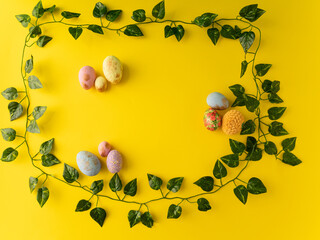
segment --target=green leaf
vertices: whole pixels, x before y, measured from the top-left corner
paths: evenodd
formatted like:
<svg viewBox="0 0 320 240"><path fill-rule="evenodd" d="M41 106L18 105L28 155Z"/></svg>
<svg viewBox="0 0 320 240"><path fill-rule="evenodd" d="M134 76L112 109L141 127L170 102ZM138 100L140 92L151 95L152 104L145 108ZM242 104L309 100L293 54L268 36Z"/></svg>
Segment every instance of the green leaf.
<svg viewBox="0 0 320 240"><path fill-rule="evenodd" d="M82 34L83 30L81 27L69 27L69 29L68 29L70 34L72 35L75 40L77 40L80 36Z"/></svg>
<svg viewBox="0 0 320 240"><path fill-rule="evenodd" d="M17 20L21 23L23 27L28 27L29 24L31 20L31 17L29 15L25 14L19 14L21 15L17 15L15 16Z"/></svg>
<svg viewBox="0 0 320 240"><path fill-rule="evenodd" d="M246 95L246 99L245 97L246 103L246 107L248 111L252 112L256 111L255 110L260 104L259 100L256 99L256 98Z"/></svg>
<svg viewBox="0 0 320 240"><path fill-rule="evenodd" d="M18 151L10 147L6 149L5 149L2 155L1 160L4 162L10 162L16 159L18 155Z"/></svg>
<svg viewBox="0 0 320 240"><path fill-rule="evenodd" d="M201 178L195 182L193 183L198 186L204 191L209 192L213 190L214 184L214 180L213 178L209 176L206 176Z"/></svg>
<svg viewBox="0 0 320 240"><path fill-rule="evenodd" d="M145 10L141 9L136 9L138 10L133 11L133 14L131 18L135 21L138 22L144 22L146 19Z"/></svg>
<svg viewBox="0 0 320 240"><path fill-rule="evenodd" d="M273 108L268 109L268 116L270 120L276 120L280 118L282 116L286 109L286 107L271 107Z"/></svg>
<svg viewBox="0 0 320 240"><path fill-rule="evenodd" d="M45 142L44 142L41 144L39 152L44 155L47 154L49 154L51 151L53 146L54 140L54 138L53 138L49 140Z"/></svg>
<svg viewBox="0 0 320 240"><path fill-rule="evenodd" d="M249 136L248 138L247 136L246 147L246 151L249 153L254 151L257 147L257 141L255 137Z"/></svg>
<svg viewBox="0 0 320 240"><path fill-rule="evenodd" d="M33 69L33 57L31 54L31 58L26 61L25 66L25 71L28 75Z"/></svg>
<svg viewBox="0 0 320 240"><path fill-rule="evenodd" d="M221 160L228 166L232 168L237 167L239 164L239 155L237 154L231 154L221 157Z"/></svg>
<svg viewBox="0 0 320 240"><path fill-rule="evenodd" d="M102 30L101 26L97 25L89 25L87 29L95 33L102 34L104 34L103 29Z"/></svg>
<svg viewBox="0 0 320 240"><path fill-rule="evenodd" d="M283 158L282 162L292 166L300 165L299 164L303 162L293 154L290 152L286 152L283 154Z"/></svg>
<svg viewBox="0 0 320 240"><path fill-rule="evenodd" d="M272 141L268 141L264 143L264 148L266 153L270 155L276 155L278 151L277 152L277 148L275 144L275 143L272 142Z"/></svg>
<svg viewBox="0 0 320 240"><path fill-rule="evenodd" d="M205 13L200 16L196 17L194 21L192 22L195 24L201 27L207 27L211 25L214 20L218 15L213 13Z"/></svg>
<svg viewBox="0 0 320 240"><path fill-rule="evenodd" d="M6 129L1 129L1 133L3 137L3 139L7 141L11 141L15 140L16 136L16 131L14 129L10 128L4 128Z"/></svg>
<svg viewBox="0 0 320 240"><path fill-rule="evenodd" d="M172 27L168 25L166 25L164 29L164 34L166 39L167 38L175 34L174 33L174 32Z"/></svg>
<svg viewBox="0 0 320 240"><path fill-rule="evenodd" d="M43 207L44 205L47 201L49 197L49 191L47 187L42 187L38 189L37 196L37 200L40 206Z"/></svg>
<svg viewBox="0 0 320 240"><path fill-rule="evenodd" d="M119 17L122 12L122 10L110 10L112 11L108 11L106 15L106 19L111 22L113 22Z"/></svg>
<svg viewBox="0 0 320 240"><path fill-rule="evenodd" d="M181 207L174 204L171 204L169 207L167 215L168 220L169 219L176 219L180 217L182 212L182 208Z"/></svg>
<svg viewBox="0 0 320 240"><path fill-rule="evenodd" d="M240 38L241 34L241 30L242 31L240 28L240 26L239 28L236 24L234 28L235 30L235 35L236 39Z"/></svg>
<svg viewBox="0 0 320 240"><path fill-rule="evenodd" d="M246 102L245 98L242 96L241 97L237 97L234 102L233 101L232 107L241 106L245 106Z"/></svg>
<svg viewBox="0 0 320 240"><path fill-rule="evenodd" d="M182 183L184 179L184 177L175 177L177 178L173 178L169 180L167 184L167 188L168 190L173 192L174 193L178 192L181 187Z"/></svg>
<svg viewBox="0 0 320 240"><path fill-rule="evenodd" d="M242 129L240 134L243 135L251 134L255 132L256 126L253 120L249 120L247 121L242 125Z"/></svg>
<svg viewBox="0 0 320 240"><path fill-rule="evenodd" d="M45 12L53 13L56 7L56 5L54 5L48 8L45 8L44 11Z"/></svg>
<svg viewBox="0 0 320 240"><path fill-rule="evenodd" d="M148 228L152 228L154 222L151 214L149 213L151 212L146 212L141 215L141 220L142 224L148 227Z"/></svg>
<svg viewBox="0 0 320 240"><path fill-rule="evenodd" d="M128 214L128 220L130 225L130 229L131 228L137 224L141 221L141 215L140 211L132 210L130 210Z"/></svg>
<svg viewBox="0 0 320 240"><path fill-rule="evenodd" d="M44 9L42 5L42 1L40 0L34 8L32 12L32 15L37 18L41 18L42 17L44 13Z"/></svg>
<svg viewBox="0 0 320 240"><path fill-rule="evenodd" d="M197 201L198 206L198 210L201 211L207 211L211 209L211 208L210 204L208 200L204 198L199 198Z"/></svg>
<svg viewBox="0 0 320 240"><path fill-rule="evenodd" d="M153 16L158 19L163 19L165 15L165 3L166 2L162 1L160 2L153 8L152 13Z"/></svg>
<svg viewBox="0 0 320 240"><path fill-rule="evenodd" d="M280 81L276 81L276 80L272 82L270 90L272 93L277 93L280 89Z"/></svg>
<svg viewBox="0 0 320 240"><path fill-rule="evenodd" d="M97 207L95 208L90 211L90 215L92 219L98 223L101 227L103 226L106 216L106 212L103 208Z"/></svg>
<svg viewBox="0 0 320 240"><path fill-rule="evenodd" d="M238 38L237 34L238 35L237 31L231 26L229 25L223 25L221 31L221 35L225 38L232 39L236 39Z"/></svg>
<svg viewBox="0 0 320 240"><path fill-rule="evenodd" d="M220 36L220 32L218 28L210 28L207 30L207 34L211 40L214 45L216 45L218 40Z"/></svg>
<svg viewBox="0 0 320 240"><path fill-rule="evenodd" d="M40 130L38 125L36 121L37 120L32 119L34 120L31 120L27 128L27 131L31 133L40 133Z"/></svg>
<svg viewBox="0 0 320 240"><path fill-rule="evenodd" d="M265 13L265 11L261 9L258 8L258 4L254 4L246 6L240 10L239 15L244 18L250 21L250 22L254 22L255 21Z"/></svg>
<svg viewBox="0 0 320 240"><path fill-rule="evenodd" d="M243 32L240 37L240 39L239 37L240 43L243 48L245 53L247 53L248 49L250 49L250 48L252 45L255 39L255 33L251 31L247 32Z"/></svg>
<svg viewBox="0 0 320 240"><path fill-rule="evenodd" d="M246 158L246 160L257 161L261 160L262 158L262 149L258 148L255 148L253 151L249 152Z"/></svg>
<svg viewBox="0 0 320 240"><path fill-rule="evenodd" d="M178 25L177 27L172 28L173 31L175 36L178 41L178 42L183 38L184 34L184 32L185 32L183 27L182 25Z"/></svg>
<svg viewBox="0 0 320 240"><path fill-rule="evenodd" d="M69 183L73 183L75 181L79 178L79 174L77 170L74 168L65 163L64 165L63 178Z"/></svg>
<svg viewBox="0 0 320 240"><path fill-rule="evenodd" d="M139 36L143 36L143 34L138 26L137 26L133 24L134 25L128 25L124 31L124 34L128 36L133 36L137 37Z"/></svg>
<svg viewBox="0 0 320 240"><path fill-rule="evenodd" d="M67 11L63 11L61 14L64 18L69 19L73 18L77 18L81 15L80 13L76 13Z"/></svg>
<svg viewBox="0 0 320 240"><path fill-rule="evenodd" d="M269 93L268 96L269 102L272 103L281 103L284 101L275 93Z"/></svg>
<svg viewBox="0 0 320 240"><path fill-rule="evenodd" d="M151 174L147 174L148 178L149 185L152 189L157 190L159 190L161 187L163 182L162 182L161 178L160 178L156 176Z"/></svg>
<svg viewBox="0 0 320 240"><path fill-rule="evenodd" d="M46 167L49 167L60 163L60 161L52 154L45 154L47 155L42 155L41 159L42 161L42 165Z"/></svg>
<svg viewBox="0 0 320 240"><path fill-rule="evenodd" d="M259 194L266 193L267 191L266 187L265 186L260 179L254 177L250 179L247 185L247 189L249 193L254 194Z"/></svg>
<svg viewBox="0 0 320 240"><path fill-rule="evenodd" d="M218 179L220 179L227 176L227 170L222 163L218 160L217 160L214 167L213 172L214 177Z"/></svg>
<svg viewBox="0 0 320 240"><path fill-rule="evenodd" d="M229 88L233 93L236 97L243 97L244 93L245 93L245 89L242 85L238 84L234 84L236 85L229 86Z"/></svg>
<svg viewBox="0 0 320 240"><path fill-rule="evenodd" d="M296 137L291 137L293 138L287 138L283 140L281 144L284 151L293 151L295 147L296 141Z"/></svg>
<svg viewBox="0 0 320 240"><path fill-rule="evenodd" d="M35 120L37 120L42 117L45 112L47 108L46 106L36 106L33 111L32 114Z"/></svg>
<svg viewBox="0 0 320 240"><path fill-rule="evenodd" d="M255 65L255 68L258 76L263 76L268 72L272 65L270 64L259 64Z"/></svg>
<svg viewBox="0 0 320 240"><path fill-rule="evenodd" d="M16 88L12 87L8 88L1 93L1 94L5 99L9 100L13 100L17 98L18 97L18 93Z"/></svg>
<svg viewBox="0 0 320 240"><path fill-rule="evenodd" d="M91 189L93 194L96 194L102 191L104 186L103 180L96 180L98 181L94 181L91 186L90 189Z"/></svg>
<svg viewBox="0 0 320 240"><path fill-rule="evenodd" d="M33 38L34 38L42 33L41 28L38 26L33 26L29 28L30 37Z"/></svg>
<svg viewBox="0 0 320 240"><path fill-rule="evenodd" d="M8 106L8 108L10 115L10 119L11 121L15 120L21 116L23 112L23 108L21 104L16 102L10 102Z"/></svg>
<svg viewBox="0 0 320 240"><path fill-rule="evenodd" d="M29 180L29 186L31 194L36 187L38 183L38 179L33 177L30 177Z"/></svg>
<svg viewBox="0 0 320 240"><path fill-rule="evenodd" d="M268 129L270 134L274 136L280 136L287 135L288 133L283 127L283 123L275 121L273 122L272 122Z"/></svg>
<svg viewBox="0 0 320 240"><path fill-rule="evenodd" d="M248 64L249 63L245 60L241 62L241 69L240 78L244 75L247 69Z"/></svg>
<svg viewBox="0 0 320 240"><path fill-rule="evenodd" d="M104 14L105 16L107 12L107 8L103 3L99 2L97 4L96 2L93 12L93 16L96 18L100 18L104 16Z"/></svg>
<svg viewBox="0 0 320 240"><path fill-rule="evenodd" d="M124 194L126 195L135 196L137 191L137 178L134 179L127 184L124 188Z"/></svg>
<svg viewBox="0 0 320 240"><path fill-rule="evenodd" d="M44 35L38 38L40 39L37 40L37 44L39 47L43 47L49 42L52 40L52 37L51 37Z"/></svg>
<svg viewBox="0 0 320 240"><path fill-rule="evenodd" d="M272 81L268 80L264 80L262 84L262 88L265 92L270 93L271 91L271 89Z"/></svg>
<svg viewBox="0 0 320 240"><path fill-rule="evenodd" d="M36 76L32 75L28 77L28 82L30 89L39 89L43 87L40 81Z"/></svg>
<svg viewBox="0 0 320 240"><path fill-rule="evenodd" d="M245 186L243 185L239 185L235 188L234 189L234 193L239 200L244 204L246 204L248 195L248 192Z"/></svg>
<svg viewBox="0 0 320 240"><path fill-rule="evenodd" d="M110 189L114 192L119 191L121 191L122 187L122 183L120 178L118 174L116 172L111 179L109 183L109 185Z"/></svg>
<svg viewBox="0 0 320 240"><path fill-rule="evenodd" d="M245 144L235 140L231 139L229 139L229 144L231 149L234 154L242 155L243 151L244 153L245 148Z"/></svg>
<svg viewBox="0 0 320 240"><path fill-rule="evenodd" d="M83 199L79 201L76 207L75 212L81 212L89 210L91 207L91 203L88 201Z"/></svg>

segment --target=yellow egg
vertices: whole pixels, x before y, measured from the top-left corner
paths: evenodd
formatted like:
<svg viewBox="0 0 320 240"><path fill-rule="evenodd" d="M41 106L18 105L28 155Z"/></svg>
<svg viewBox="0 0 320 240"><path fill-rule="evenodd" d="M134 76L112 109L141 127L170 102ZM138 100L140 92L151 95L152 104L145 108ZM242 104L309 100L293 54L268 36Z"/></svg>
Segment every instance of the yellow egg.
<svg viewBox="0 0 320 240"><path fill-rule="evenodd" d="M241 112L240 112L236 110L230 110L223 116L222 123L222 131L227 134L230 135L232 135L240 133L242 128L242 124L243 124L245 119Z"/></svg>

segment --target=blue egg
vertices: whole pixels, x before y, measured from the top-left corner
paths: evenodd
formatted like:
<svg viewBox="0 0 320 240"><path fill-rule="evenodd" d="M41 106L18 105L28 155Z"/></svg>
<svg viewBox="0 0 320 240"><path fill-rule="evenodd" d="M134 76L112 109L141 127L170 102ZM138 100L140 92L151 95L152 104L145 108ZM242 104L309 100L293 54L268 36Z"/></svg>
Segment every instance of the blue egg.
<svg viewBox="0 0 320 240"><path fill-rule="evenodd" d="M86 151L82 151L78 153L76 158L78 167L82 173L88 176L94 176L98 174L100 172L101 166L100 159L99 161L98 157L90 152Z"/></svg>
<svg viewBox="0 0 320 240"><path fill-rule="evenodd" d="M229 106L229 102L227 98L222 94L218 92L212 92L214 93L210 93L207 98L207 104L212 108L216 110L224 110L228 108Z"/></svg>

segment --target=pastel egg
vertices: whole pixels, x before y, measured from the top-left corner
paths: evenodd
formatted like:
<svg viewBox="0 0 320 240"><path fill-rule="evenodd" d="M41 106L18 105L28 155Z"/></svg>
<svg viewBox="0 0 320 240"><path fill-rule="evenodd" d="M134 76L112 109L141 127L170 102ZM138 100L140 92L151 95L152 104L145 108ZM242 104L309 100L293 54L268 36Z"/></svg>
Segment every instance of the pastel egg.
<svg viewBox="0 0 320 240"><path fill-rule="evenodd" d="M101 157L107 157L109 153L110 152L112 147L111 146L108 142L104 141L100 143L98 147L98 151Z"/></svg>
<svg viewBox="0 0 320 240"><path fill-rule="evenodd" d="M93 153L86 151L82 151L78 153L76 158L78 167L82 173L88 176L94 176L98 174L101 168L101 164L97 156L96 157Z"/></svg>
<svg viewBox="0 0 320 240"><path fill-rule="evenodd" d="M222 131L228 135L232 135L240 133L242 128L242 124L243 124L245 119L241 112L240 112L236 110L230 110L223 116L222 123Z"/></svg>
<svg viewBox="0 0 320 240"><path fill-rule="evenodd" d="M223 110L228 108L229 106L229 102L227 98L222 94L218 92L212 92L214 93L210 93L207 98L207 104L212 108L218 110Z"/></svg>
<svg viewBox="0 0 320 240"><path fill-rule="evenodd" d="M204 124L207 129L211 131L213 131L217 129L217 128L221 126L221 118L217 112L217 111L212 108L209 108L209 109L205 111L203 121L204 119Z"/></svg>
<svg viewBox="0 0 320 240"><path fill-rule="evenodd" d="M79 72L79 77L80 85L86 90L90 89L93 86L96 79L96 75L95 71L92 67L88 66L85 66L81 68Z"/></svg>
<svg viewBox="0 0 320 240"><path fill-rule="evenodd" d="M120 171L122 167L122 157L120 153L116 150L111 150L113 151L110 151L107 157L107 166L108 170L112 173L116 173Z"/></svg>
<svg viewBox="0 0 320 240"><path fill-rule="evenodd" d="M123 67L119 59L114 56L108 56L104 59L103 64L103 72L107 80L113 84L116 84L120 82L121 81L122 75Z"/></svg>
<svg viewBox="0 0 320 240"><path fill-rule="evenodd" d="M97 91L102 92L106 90L107 86L107 81L104 77L100 76L96 78L95 82L95 86L96 90L99 90Z"/></svg>

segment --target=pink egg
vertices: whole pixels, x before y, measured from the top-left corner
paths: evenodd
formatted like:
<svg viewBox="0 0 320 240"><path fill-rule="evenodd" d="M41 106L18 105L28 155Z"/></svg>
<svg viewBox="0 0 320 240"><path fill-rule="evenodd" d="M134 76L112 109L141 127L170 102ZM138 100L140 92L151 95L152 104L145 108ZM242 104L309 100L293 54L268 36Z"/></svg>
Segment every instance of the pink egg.
<svg viewBox="0 0 320 240"><path fill-rule="evenodd" d="M112 147L111 146L108 142L104 141L100 143L98 147L98 151L101 157L107 157L107 156L111 150Z"/></svg>
<svg viewBox="0 0 320 240"><path fill-rule="evenodd" d="M122 167L122 158L121 154L117 151L115 150L111 150L107 157L107 166L108 170L112 173L116 173L120 171Z"/></svg>
<svg viewBox="0 0 320 240"><path fill-rule="evenodd" d="M94 84L95 78L96 80L96 75L95 71L92 67L88 66L85 66L81 68L79 72L79 77L80 85L86 90L90 89Z"/></svg>

